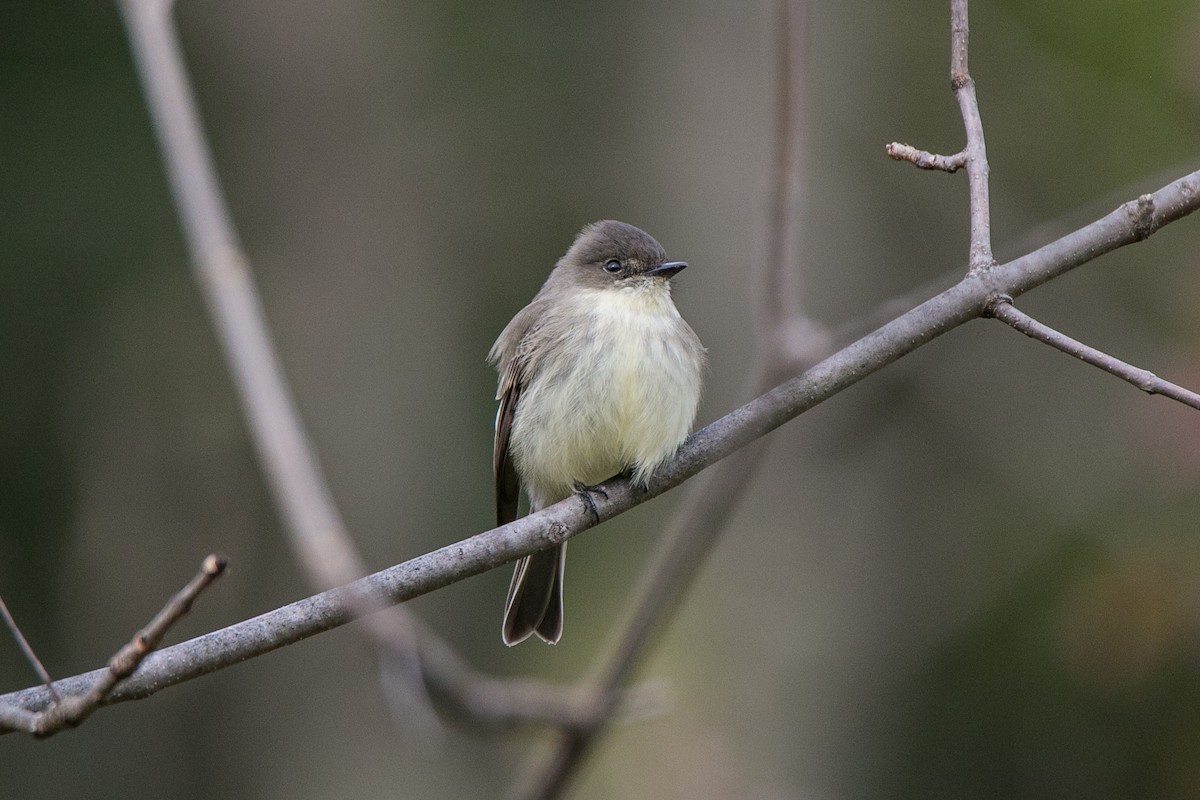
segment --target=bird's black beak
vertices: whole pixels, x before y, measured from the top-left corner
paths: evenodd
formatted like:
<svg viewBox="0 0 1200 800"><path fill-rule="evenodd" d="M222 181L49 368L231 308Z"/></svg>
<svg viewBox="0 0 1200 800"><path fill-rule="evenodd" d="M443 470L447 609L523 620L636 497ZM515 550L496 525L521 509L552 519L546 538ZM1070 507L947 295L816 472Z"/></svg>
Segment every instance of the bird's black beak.
<svg viewBox="0 0 1200 800"><path fill-rule="evenodd" d="M673 262L666 262L648 271L646 274L650 276L669 278L686 268L688 264L682 261L675 261Z"/></svg>

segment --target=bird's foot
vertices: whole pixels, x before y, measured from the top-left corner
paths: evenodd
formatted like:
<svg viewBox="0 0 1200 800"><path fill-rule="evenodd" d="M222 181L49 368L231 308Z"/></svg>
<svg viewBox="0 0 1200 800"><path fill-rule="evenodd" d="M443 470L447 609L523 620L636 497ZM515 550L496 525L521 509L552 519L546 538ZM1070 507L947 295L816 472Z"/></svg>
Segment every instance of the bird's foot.
<svg viewBox="0 0 1200 800"><path fill-rule="evenodd" d="M607 500L609 497L608 493L599 485L591 486L583 484L582 482L577 481L573 483L576 492L586 504L596 522L600 522L600 515L593 494L598 495Z"/></svg>

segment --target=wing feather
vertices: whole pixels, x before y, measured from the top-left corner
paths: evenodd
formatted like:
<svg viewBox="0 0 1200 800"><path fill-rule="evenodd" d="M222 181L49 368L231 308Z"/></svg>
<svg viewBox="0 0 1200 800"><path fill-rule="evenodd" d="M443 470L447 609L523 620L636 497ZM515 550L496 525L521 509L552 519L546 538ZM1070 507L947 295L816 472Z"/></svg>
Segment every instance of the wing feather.
<svg viewBox="0 0 1200 800"><path fill-rule="evenodd" d="M520 490L519 480L509 445L512 426L522 387L522 361L514 357L505 367L501 375L498 393L499 405L496 418L494 444L494 458L493 463L497 525L502 525L517 519Z"/></svg>

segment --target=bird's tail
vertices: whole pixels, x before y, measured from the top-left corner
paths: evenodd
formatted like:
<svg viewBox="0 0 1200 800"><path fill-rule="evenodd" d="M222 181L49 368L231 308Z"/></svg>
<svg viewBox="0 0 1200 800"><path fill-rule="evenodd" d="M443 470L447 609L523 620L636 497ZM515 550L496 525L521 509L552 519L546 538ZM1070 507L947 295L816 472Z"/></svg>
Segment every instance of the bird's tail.
<svg viewBox="0 0 1200 800"><path fill-rule="evenodd" d="M563 625L563 579L565 564L566 542L555 547L520 559L516 565L505 605L502 635L504 643L509 646L520 643L533 634L549 644L556 644L561 637Z"/></svg>

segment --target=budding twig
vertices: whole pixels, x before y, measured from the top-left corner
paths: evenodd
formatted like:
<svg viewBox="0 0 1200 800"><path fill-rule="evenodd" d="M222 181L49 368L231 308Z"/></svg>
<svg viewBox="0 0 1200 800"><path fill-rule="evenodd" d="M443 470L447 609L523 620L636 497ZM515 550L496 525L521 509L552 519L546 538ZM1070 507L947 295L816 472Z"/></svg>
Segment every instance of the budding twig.
<svg viewBox="0 0 1200 800"><path fill-rule="evenodd" d="M922 169L942 171L950 173L954 173L966 165L966 155L964 150L949 156L931 153L903 143L893 142L886 146L887 155L896 160L909 162Z"/></svg>

